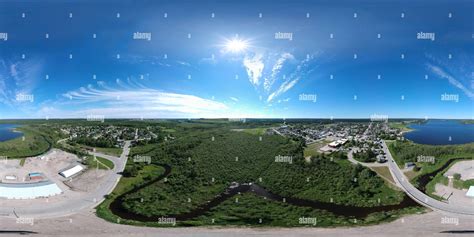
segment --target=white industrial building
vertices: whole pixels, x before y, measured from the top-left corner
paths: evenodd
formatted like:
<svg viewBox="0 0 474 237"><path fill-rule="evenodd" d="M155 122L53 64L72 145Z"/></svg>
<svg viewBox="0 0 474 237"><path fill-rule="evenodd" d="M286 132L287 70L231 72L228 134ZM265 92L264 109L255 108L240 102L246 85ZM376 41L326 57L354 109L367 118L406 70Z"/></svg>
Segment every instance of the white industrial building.
<svg viewBox="0 0 474 237"><path fill-rule="evenodd" d="M30 183L19 183L11 184L13 183L6 184L8 183L0 183L0 198L15 199L33 199L37 198L54 196L62 193L61 189L54 183L49 181L44 182Z"/></svg>
<svg viewBox="0 0 474 237"><path fill-rule="evenodd" d="M471 197L473 197L474 199L474 186L470 186L466 194L466 196Z"/></svg>
<svg viewBox="0 0 474 237"><path fill-rule="evenodd" d="M68 178L79 173L80 172L84 170L84 166L83 168L81 165L76 165L71 168L65 170L59 173L59 174L65 178Z"/></svg>

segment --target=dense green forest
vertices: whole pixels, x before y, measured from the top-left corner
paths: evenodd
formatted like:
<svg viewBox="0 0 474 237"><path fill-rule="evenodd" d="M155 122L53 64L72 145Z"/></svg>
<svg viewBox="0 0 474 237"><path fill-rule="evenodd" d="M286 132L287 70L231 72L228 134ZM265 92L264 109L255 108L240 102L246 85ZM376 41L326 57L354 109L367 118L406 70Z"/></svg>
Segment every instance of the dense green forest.
<svg viewBox="0 0 474 237"><path fill-rule="evenodd" d="M73 145L77 144L81 144L93 147L111 148L115 147L116 143L116 139L114 139L107 137L100 137L96 139L91 139L90 137L86 136L80 136L73 139L71 139L70 143Z"/></svg>
<svg viewBox="0 0 474 237"><path fill-rule="evenodd" d="M354 159L361 162L375 162L376 160L376 154L370 149L369 149L365 151L354 152L353 155Z"/></svg>
<svg viewBox="0 0 474 237"><path fill-rule="evenodd" d="M193 135L188 132L188 136L169 142L163 143L146 155L153 157L153 162L170 164L172 171L166 182L158 182L126 197L125 207L130 211L148 215L171 215L188 211L205 202L225 190L231 182L254 182L260 177L263 170L273 162L278 152L277 148L288 142L285 138L274 136L264 136L261 142L257 136L248 133L213 130L211 131L195 131Z"/></svg>
<svg viewBox="0 0 474 237"><path fill-rule="evenodd" d="M166 179L152 184L134 193L129 194L124 198L123 207L130 212L141 214L147 216L171 216L188 212L205 203L224 191L232 182L245 183L256 183L274 193L282 196L329 202L345 205L362 206L371 206L395 204L401 201L403 194L387 187L382 179L369 169L349 163L344 153L336 153L331 156L325 155L314 157L310 163L303 158L304 143L275 135L264 135L260 136L251 133L232 131L227 124L201 123L184 123L179 123L173 127L175 139L163 142L159 144L135 147L132 152L150 156L155 164L169 164L172 168L172 172ZM129 163L125 172L128 176L137 174L144 164ZM275 162L277 156L292 157L292 162Z"/></svg>
<svg viewBox="0 0 474 237"><path fill-rule="evenodd" d="M417 144L410 141L396 141L389 144L389 148L395 156L394 157L397 161L398 164L403 164L406 162L416 162L419 155L429 156L433 156L436 158L446 158L455 156L458 157L473 157L474 151L474 143L470 143L461 145L427 145ZM442 159L435 159L436 162L442 162Z"/></svg>

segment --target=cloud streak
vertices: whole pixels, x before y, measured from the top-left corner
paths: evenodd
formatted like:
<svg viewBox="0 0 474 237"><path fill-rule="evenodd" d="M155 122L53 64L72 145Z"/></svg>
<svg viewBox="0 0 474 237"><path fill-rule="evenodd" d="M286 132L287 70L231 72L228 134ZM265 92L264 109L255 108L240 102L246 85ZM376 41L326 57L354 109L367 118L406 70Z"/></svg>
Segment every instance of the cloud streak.
<svg viewBox="0 0 474 237"><path fill-rule="evenodd" d="M38 60L33 59L27 60L15 61L13 62L0 59L0 103L10 106L14 107L20 110L32 105L24 104L16 100L16 94L32 94L36 88L39 80L42 68L42 63Z"/></svg>
<svg viewBox="0 0 474 237"><path fill-rule="evenodd" d="M290 90L304 77L313 71L314 69L310 68L311 62L315 57L315 55L308 55L304 60L298 61L293 54L286 52L271 53L265 52L255 52L244 57L242 63L246 70L250 82L262 95L266 97L265 102L270 103L275 99Z"/></svg>
<svg viewBox="0 0 474 237"><path fill-rule="evenodd" d="M305 59L298 63L295 70L290 74L289 78L284 81L279 87L276 91L272 92L267 98L267 102L270 103L276 98L285 93L295 86L301 78L305 77L305 76L310 74L314 69L315 68L310 68L311 62L315 57L314 55L308 55Z"/></svg>
<svg viewBox="0 0 474 237"><path fill-rule="evenodd" d="M456 79L451 75L439 67L428 63L427 66L430 71L439 77L445 79L447 79L450 84L458 88L459 89L467 96L471 99L474 99L474 92L473 92L464 86L461 82Z"/></svg>
<svg viewBox="0 0 474 237"><path fill-rule="evenodd" d="M63 94L63 100L61 103L64 107L74 105L82 108L70 112L63 110L59 111L46 105L43 111L54 111L66 117L82 117L93 114L105 115L108 117L118 118L125 117L153 117L160 118L183 117L218 117L223 114L229 109L226 104L192 95L175 93L162 91L146 87L137 83L134 84L117 81L116 85L110 86L103 82L99 82L97 87L90 85ZM59 116L54 114L51 116Z"/></svg>

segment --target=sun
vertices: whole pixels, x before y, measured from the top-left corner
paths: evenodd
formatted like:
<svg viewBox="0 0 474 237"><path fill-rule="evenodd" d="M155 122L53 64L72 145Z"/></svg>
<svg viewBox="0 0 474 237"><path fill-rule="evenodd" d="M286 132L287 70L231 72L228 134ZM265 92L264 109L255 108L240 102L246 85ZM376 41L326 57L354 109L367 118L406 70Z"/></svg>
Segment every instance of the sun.
<svg viewBox="0 0 474 237"><path fill-rule="evenodd" d="M245 40L237 38L233 38L235 39L227 40L224 46L227 52L237 53L245 51L249 46L248 42Z"/></svg>

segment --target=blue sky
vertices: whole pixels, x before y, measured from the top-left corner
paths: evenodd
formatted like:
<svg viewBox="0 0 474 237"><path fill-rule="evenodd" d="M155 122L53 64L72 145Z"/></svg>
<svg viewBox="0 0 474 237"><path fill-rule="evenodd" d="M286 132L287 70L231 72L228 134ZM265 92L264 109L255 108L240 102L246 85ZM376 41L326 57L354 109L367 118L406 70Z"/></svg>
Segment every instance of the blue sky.
<svg viewBox="0 0 474 237"><path fill-rule="evenodd" d="M474 86L474 21L473 17L474 5L468 1L408 1L360 1L356 3L349 1L154 1L116 2L70 1L64 4L57 1L0 2L0 33L7 33L7 39L0 37L0 118L83 118L100 114L107 118L189 118L206 117L367 118L374 114L397 118L473 118ZM151 40L133 38L134 32L151 33ZM434 33L434 40L416 38L419 32ZM229 41L246 44L240 51L229 48ZM277 37L278 31L292 37ZM448 95L450 99L443 100L441 95Z"/></svg>

